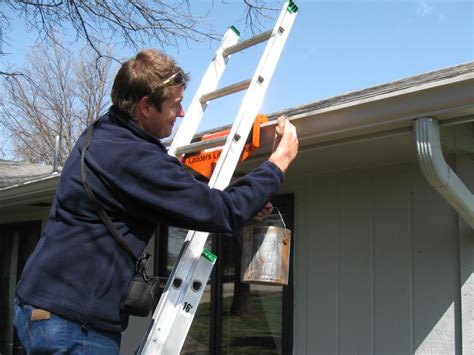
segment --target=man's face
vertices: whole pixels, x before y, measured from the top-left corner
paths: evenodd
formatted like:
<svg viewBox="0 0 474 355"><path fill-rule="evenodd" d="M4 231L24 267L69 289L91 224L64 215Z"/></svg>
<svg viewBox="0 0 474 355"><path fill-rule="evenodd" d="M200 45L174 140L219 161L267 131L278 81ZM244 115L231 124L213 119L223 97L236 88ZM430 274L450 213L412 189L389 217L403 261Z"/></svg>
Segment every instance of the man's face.
<svg viewBox="0 0 474 355"><path fill-rule="evenodd" d="M184 111L182 105L184 90L182 86L178 86L172 89L172 95L162 103L161 112L146 98L141 99L147 101L140 105L142 109L136 120L139 126L146 131L159 139L168 137L171 135L173 127L177 117L184 117Z"/></svg>

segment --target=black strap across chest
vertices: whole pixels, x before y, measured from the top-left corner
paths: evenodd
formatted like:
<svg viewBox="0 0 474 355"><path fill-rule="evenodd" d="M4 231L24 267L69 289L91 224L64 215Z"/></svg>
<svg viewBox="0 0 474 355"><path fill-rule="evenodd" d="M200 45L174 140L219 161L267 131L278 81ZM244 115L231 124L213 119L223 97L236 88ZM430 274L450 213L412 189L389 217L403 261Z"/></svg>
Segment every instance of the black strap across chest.
<svg viewBox="0 0 474 355"><path fill-rule="evenodd" d="M120 233L112 222L110 218L105 211L96 197L94 193L89 186L87 179L87 175L85 163L85 156L88 149L92 140L93 133L94 129L99 123L97 120L94 124L90 125L87 131L83 145L81 156L81 180L85 190L88 197L102 221L112 235L116 241L128 254L134 263L136 264L141 260L135 256L135 255L125 241L124 237Z"/></svg>

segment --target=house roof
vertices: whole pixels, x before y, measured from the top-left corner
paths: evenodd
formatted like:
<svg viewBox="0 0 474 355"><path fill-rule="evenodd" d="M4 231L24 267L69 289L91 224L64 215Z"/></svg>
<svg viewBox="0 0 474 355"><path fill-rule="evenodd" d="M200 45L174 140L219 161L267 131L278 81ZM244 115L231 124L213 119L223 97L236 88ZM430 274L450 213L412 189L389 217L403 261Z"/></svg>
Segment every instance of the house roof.
<svg viewBox="0 0 474 355"><path fill-rule="evenodd" d="M275 118L283 113L291 116L329 107L351 102L359 102L374 97L378 97L383 95L387 95L405 90L427 85L431 83L440 82L466 75L474 73L474 61L466 63L442 69L414 76L353 92L314 102L296 107L283 110L269 115L270 117Z"/></svg>
<svg viewBox="0 0 474 355"><path fill-rule="evenodd" d="M60 175L59 173L53 173L52 166L2 160L0 160L0 208L17 205L49 203L58 183Z"/></svg>
<svg viewBox="0 0 474 355"><path fill-rule="evenodd" d="M261 148L250 159L257 160L266 155L273 144L274 128L276 118L283 114L289 117L296 126L301 147L312 147L330 142L337 142L370 135L410 129L417 118L424 117L431 117L444 124L474 120L474 61L349 93L282 110L268 115L270 122L261 125ZM60 174L51 174L52 168L37 166L31 164L0 161L0 207L16 204L19 195L23 196L24 201L31 201L30 194L36 194L38 199L53 193ZM198 141L203 134L229 129L231 125L197 133L193 139ZM303 155L299 154L298 159L303 160Z"/></svg>
<svg viewBox="0 0 474 355"><path fill-rule="evenodd" d="M0 189L10 186L23 184L24 183L43 179L49 177L53 175L53 170L52 166L48 165L32 164L33 163L2 160L0 158Z"/></svg>

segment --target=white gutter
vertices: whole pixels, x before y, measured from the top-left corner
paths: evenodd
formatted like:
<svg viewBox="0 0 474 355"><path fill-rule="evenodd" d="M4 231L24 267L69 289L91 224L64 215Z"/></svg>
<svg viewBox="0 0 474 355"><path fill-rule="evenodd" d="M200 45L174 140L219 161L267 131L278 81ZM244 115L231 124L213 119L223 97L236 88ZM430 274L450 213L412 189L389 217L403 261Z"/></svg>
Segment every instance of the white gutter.
<svg viewBox="0 0 474 355"><path fill-rule="evenodd" d="M431 118L420 118L415 121L415 134L417 149L417 155L420 167L426 179L446 200L474 230L474 196L445 161L442 151L441 146L438 121Z"/></svg>

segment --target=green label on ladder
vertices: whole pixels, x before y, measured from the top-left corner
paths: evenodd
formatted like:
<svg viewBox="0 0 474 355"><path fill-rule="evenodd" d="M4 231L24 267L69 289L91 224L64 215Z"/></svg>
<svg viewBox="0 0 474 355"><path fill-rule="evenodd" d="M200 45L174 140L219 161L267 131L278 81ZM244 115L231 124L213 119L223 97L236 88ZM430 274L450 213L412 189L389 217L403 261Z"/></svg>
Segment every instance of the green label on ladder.
<svg viewBox="0 0 474 355"><path fill-rule="evenodd" d="M238 31L238 29L234 26L233 25L229 28L238 36L240 36L240 31Z"/></svg>
<svg viewBox="0 0 474 355"><path fill-rule="evenodd" d="M287 9L290 14L295 13L298 11L298 7L294 2L290 0L289 4Z"/></svg>
<svg viewBox="0 0 474 355"><path fill-rule="evenodd" d="M202 256L203 256L207 259L213 264L214 264L217 258L217 256L213 254L213 253L206 249L203 249Z"/></svg>

